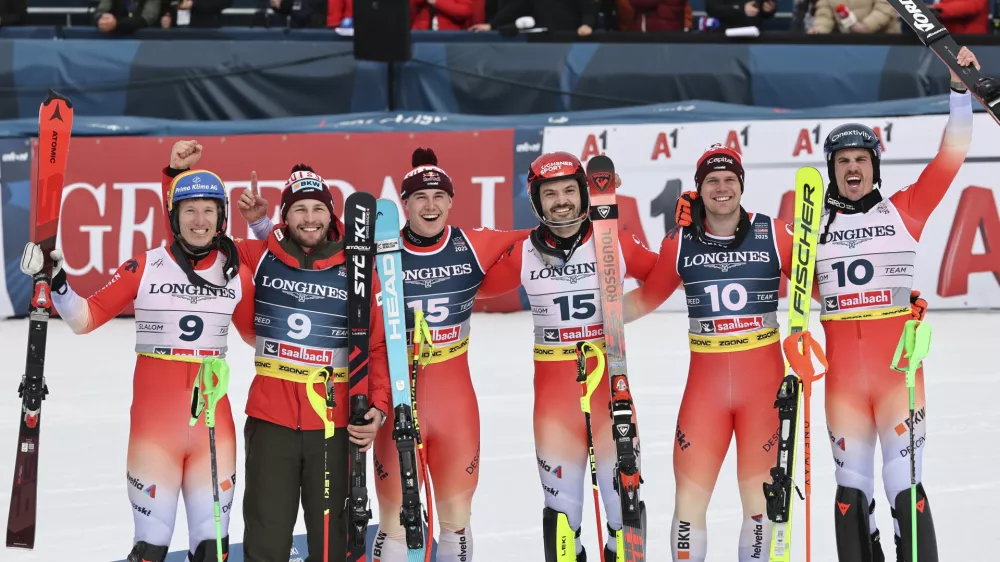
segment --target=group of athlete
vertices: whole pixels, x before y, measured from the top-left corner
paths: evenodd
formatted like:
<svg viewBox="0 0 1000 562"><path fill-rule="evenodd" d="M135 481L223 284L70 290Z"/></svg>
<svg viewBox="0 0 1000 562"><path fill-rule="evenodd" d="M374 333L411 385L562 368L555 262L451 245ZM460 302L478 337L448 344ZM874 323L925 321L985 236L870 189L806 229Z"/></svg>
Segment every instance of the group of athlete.
<svg viewBox="0 0 1000 562"><path fill-rule="evenodd" d="M249 562L286 562L301 501L311 562L323 552L324 431L306 396L307 374L318 367L330 368L337 396L347 396L347 280L342 226L328 184L308 165L295 165L281 195L279 224L272 225L254 179L237 204L259 240L233 240L226 235L228 202L222 178L196 165L204 153L197 141L179 141L163 171L164 217L170 227L168 243L124 262L106 286L87 299L76 294L67 281L60 249L46 257L33 242L26 246L20 267L29 275L50 266L54 307L77 334L91 332L133 304L135 312L136 358L126 483L136 527L129 562L164 561L172 535L178 498L183 492L189 525L189 560L217 561L208 437L204 424L189 425L191 393L203 357L225 358L230 321L255 352L255 374L247 404L243 556ZM480 419L467 356L473 300L523 288L530 302L534 329L534 445L544 498L542 530L546 562L568 561L565 544L575 544L576 562L587 561L580 537L588 448L577 379L577 341L604 342L603 319L585 167L566 151L543 154L529 166L528 196L539 226L525 231L466 230L448 224L455 188L431 149L417 149L399 193L409 219L402 230L405 305L425 314L437 352L422 372L417 399L440 531L436 559L441 562L472 561L471 503L479 477ZM671 539L673 560L706 560L706 510L730 441L736 435L738 474L744 517L737 558L742 562L766 557L771 534L761 487L776 459L767 444L779 427L773 399L784 374L777 309L780 276L790 274L792 230L785 222L741 208L745 176L739 153L716 144L699 159L694 177L696 190L679 199L678 226L666 235L657 254L623 231L619 242L620 272L642 283L625 298L626 322L652 312L682 283L689 313L689 378L678 415L674 457L676 492ZM836 463L837 504L864 508L835 511L839 560L884 561L874 517L874 456L877 439L882 445L884 487L893 513L897 560L910 562L909 462L898 453L909 445L903 423L913 423L918 445L924 443L926 415L910 422L904 380L888 366L903 325L919 307L911 306L915 253L922 228L964 162L972 134L971 94L952 72L950 112L940 150L915 183L884 199L880 192L881 141L869 127L852 123L832 130L824 145L829 178L816 269L816 292L827 342L826 417ZM376 279L372 290L367 424L350 425L344 400L338 401L330 489L331 518L341 518L347 489L348 442L374 450L380 519L374 560L398 562L408 559L400 520L401 486L395 445L384 334ZM607 562L625 559L615 547L622 522L612 475L616 459L608 408L609 385L606 375L592 400L594 451L609 533L603 554ZM229 401L218 402L216 436L222 527L227 534L236 479L235 429ZM921 483L917 542L921 562L938 560L930 509ZM346 522L330 544L330 561L346 559ZM916 409L924 410L923 372L917 371ZM973 54L963 47L958 62L979 66ZM915 449L918 483L923 448Z"/></svg>

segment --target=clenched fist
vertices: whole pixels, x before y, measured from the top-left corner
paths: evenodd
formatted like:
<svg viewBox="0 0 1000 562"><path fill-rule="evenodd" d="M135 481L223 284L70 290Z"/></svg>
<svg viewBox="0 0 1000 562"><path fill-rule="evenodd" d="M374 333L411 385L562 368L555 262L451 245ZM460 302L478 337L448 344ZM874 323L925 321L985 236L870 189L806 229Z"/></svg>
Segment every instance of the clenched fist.
<svg viewBox="0 0 1000 562"><path fill-rule="evenodd" d="M174 169L183 170L189 169L200 160L203 152L203 147L196 140L183 140L176 143L171 150L170 162L169 166Z"/></svg>

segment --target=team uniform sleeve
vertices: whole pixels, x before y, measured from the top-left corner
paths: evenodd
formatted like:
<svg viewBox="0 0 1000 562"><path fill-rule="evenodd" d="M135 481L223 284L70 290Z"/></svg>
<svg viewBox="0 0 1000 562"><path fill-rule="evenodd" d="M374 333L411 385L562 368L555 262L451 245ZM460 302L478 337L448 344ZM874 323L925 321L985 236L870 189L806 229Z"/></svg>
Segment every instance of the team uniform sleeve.
<svg viewBox="0 0 1000 562"><path fill-rule="evenodd" d="M485 228L478 228L463 232L473 247L485 274L505 253L512 244L526 239L530 233L531 229L508 231L497 230Z"/></svg>
<svg viewBox="0 0 1000 562"><path fill-rule="evenodd" d="M671 295L681 282L676 265L681 234L680 229L675 228L669 232L663 240L658 257L641 286L625 295L625 321L630 322L642 317L654 310L664 302Z"/></svg>
<svg viewBox="0 0 1000 562"><path fill-rule="evenodd" d="M921 173L916 183L894 194L890 199L899 211L906 227L914 239L919 240L926 222L931 214L941 201L965 160L972 140L973 125L972 96L968 92L960 94L952 91L950 95L950 112L938 153Z"/></svg>
<svg viewBox="0 0 1000 562"><path fill-rule="evenodd" d="M52 292L53 304L58 312L76 334L85 334L94 330L118 315L136 298L145 267L145 254L125 262L120 266L107 284L91 296L85 299L79 296L67 282L62 293Z"/></svg>
<svg viewBox="0 0 1000 562"><path fill-rule="evenodd" d="M248 344L254 347L256 338L254 318L255 304L255 285L253 279L253 272L249 268L247 264L241 261L239 273L241 286L241 300L237 303L232 316L232 322L241 337Z"/></svg>
<svg viewBox="0 0 1000 562"><path fill-rule="evenodd" d="M626 267L626 274L636 279L641 284L646 282L658 259L658 255L647 248L635 235L623 230L619 230L619 238L624 260Z"/></svg>
<svg viewBox="0 0 1000 562"><path fill-rule="evenodd" d="M369 364L368 389L369 406L377 408L385 415L387 421L390 417L391 409L390 405L391 387L388 364L383 321L382 308L375 296L380 293L380 282L377 275L373 273L373 281L370 317Z"/></svg>
<svg viewBox="0 0 1000 562"><path fill-rule="evenodd" d="M269 218L266 216L248 224L255 237L259 240L266 240L273 229L274 225Z"/></svg>
<svg viewBox="0 0 1000 562"><path fill-rule="evenodd" d="M500 258L489 270L479 288L479 297L486 298L500 296L516 289L521 285L522 248L525 242L522 240L510 245L503 253Z"/></svg>

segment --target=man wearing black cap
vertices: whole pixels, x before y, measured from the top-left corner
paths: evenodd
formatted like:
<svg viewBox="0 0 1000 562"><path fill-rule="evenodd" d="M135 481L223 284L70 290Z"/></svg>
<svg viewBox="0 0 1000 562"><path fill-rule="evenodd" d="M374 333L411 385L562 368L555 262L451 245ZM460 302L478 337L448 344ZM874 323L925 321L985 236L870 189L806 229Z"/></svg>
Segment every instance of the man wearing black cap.
<svg viewBox="0 0 1000 562"><path fill-rule="evenodd" d="M238 246L240 258L254 274L254 309L233 317L233 322L246 342L255 347L256 375L249 391L245 429L246 483L243 505L244 522L244 557L247 562L287 562L301 497L306 527L310 562L319 562L324 551L324 422L311 407L306 390L307 374L324 366L332 369L335 396L348 397L347 278L341 233L343 229L334 212L332 196L324 180L305 165L295 165L282 193L281 216L283 222L263 240L241 241ZM388 371L381 309L374 296L380 291L376 276L372 287L369 376L367 426L348 425L347 399L337 400L334 416L337 454L329 463L330 520L341 522L337 533L330 536L330 561L346 558L346 518L342 513L348 488L348 441L368 449L390 409ZM239 207L256 205L256 174ZM314 386L320 397L327 394L321 381ZM180 172L167 168L168 175Z"/></svg>

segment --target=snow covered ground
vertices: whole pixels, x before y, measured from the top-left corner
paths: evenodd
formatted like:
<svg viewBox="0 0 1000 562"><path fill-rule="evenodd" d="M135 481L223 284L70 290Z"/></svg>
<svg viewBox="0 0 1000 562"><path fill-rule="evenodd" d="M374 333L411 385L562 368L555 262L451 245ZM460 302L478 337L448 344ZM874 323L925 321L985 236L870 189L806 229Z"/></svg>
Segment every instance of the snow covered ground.
<svg viewBox="0 0 1000 562"><path fill-rule="evenodd" d="M133 321L122 318L87 336L74 336L62 321L53 321L49 331L47 379L51 393L44 403L36 550L0 550L0 560L14 562L61 560L106 561L123 559L131 547L132 510L126 495L125 462L134 353ZM996 557L988 554L1000 499L1000 374L987 356L1000 330L1000 314L930 311L934 337L927 370L929 440L925 454L924 481L933 506L942 560L982 560ZM529 313L474 315L470 360L482 416L481 480L472 511L477 562L542 562L540 519L543 501L532 444L532 390L531 321ZM656 313L627 327L629 363L641 426L645 499L649 517L649 557L654 562L670 561L670 528L673 506L672 448L677 411L687 376L686 318L679 313ZM27 320L0 322L4 366L0 371L0 511L6 512L13 469L19 402L16 391L24 363ZM813 561L836 561L833 527L834 462L823 432L823 384L814 392L813 489ZM709 510L709 561L735 561L741 516L732 446ZM252 350L232 335L230 359L234 374L230 391L239 431L245 420L242 410L251 378ZM892 560L891 520L882 488L876 485L877 517ZM586 492L583 542L593 553L596 542L590 495ZM237 490L230 531L235 542L242 542L242 480ZM804 560L804 511L797 508L793 560ZM184 511L180 508L171 550L186 550ZM244 466L242 439L238 439L238 467ZM301 518L295 533L305 533Z"/></svg>

